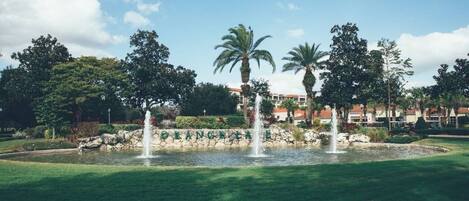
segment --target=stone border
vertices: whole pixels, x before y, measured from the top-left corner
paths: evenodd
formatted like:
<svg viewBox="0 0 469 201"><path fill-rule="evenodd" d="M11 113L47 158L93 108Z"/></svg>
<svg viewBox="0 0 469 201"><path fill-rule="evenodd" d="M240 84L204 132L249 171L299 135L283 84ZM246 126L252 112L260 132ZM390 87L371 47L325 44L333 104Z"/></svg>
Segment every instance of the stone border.
<svg viewBox="0 0 469 201"><path fill-rule="evenodd" d="M411 143L409 144L388 143L365 143L355 142L350 144L350 146L365 147L408 147L412 148L415 147L419 147L445 153L450 152L451 150L445 147L428 145L414 144Z"/></svg>

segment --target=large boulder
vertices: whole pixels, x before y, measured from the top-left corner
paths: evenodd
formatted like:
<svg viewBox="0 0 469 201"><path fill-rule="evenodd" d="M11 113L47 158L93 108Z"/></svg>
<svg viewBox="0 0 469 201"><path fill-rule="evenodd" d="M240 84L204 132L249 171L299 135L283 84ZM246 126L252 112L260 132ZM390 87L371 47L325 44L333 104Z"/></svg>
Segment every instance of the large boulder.
<svg viewBox="0 0 469 201"><path fill-rule="evenodd" d="M118 143L119 142L117 136L112 134L102 134L101 137L104 144L109 145L114 145Z"/></svg>
<svg viewBox="0 0 469 201"><path fill-rule="evenodd" d="M319 133L316 132L312 130L307 130L304 135L304 140L307 142L315 142L319 137Z"/></svg>
<svg viewBox="0 0 469 201"><path fill-rule="evenodd" d="M86 149L94 149L98 148L102 145L103 141L100 136L96 136L96 137L83 138L78 140L79 144L78 148L81 150Z"/></svg>
<svg viewBox="0 0 469 201"><path fill-rule="evenodd" d="M349 136L349 141L352 142L356 142L369 143L370 141L370 137L367 136L363 134L353 134Z"/></svg>
<svg viewBox="0 0 469 201"><path fill-rule="evenodd" d="M349 142L350 141L346 138L350 135L347 133L338 133L337 136L337 142L344 144L348 144Z"/></svg>

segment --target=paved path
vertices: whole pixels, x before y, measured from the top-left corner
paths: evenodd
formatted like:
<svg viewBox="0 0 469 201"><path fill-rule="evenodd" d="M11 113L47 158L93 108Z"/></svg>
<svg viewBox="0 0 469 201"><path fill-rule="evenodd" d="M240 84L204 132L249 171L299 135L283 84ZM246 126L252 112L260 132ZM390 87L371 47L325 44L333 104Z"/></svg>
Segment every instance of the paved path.
<svg viewBox="0 0 469 201"><path fill-rule="evenodd" d="M433 138L452 138L465 139L469 139L469 135L428 135L428 137Z"/></svg>

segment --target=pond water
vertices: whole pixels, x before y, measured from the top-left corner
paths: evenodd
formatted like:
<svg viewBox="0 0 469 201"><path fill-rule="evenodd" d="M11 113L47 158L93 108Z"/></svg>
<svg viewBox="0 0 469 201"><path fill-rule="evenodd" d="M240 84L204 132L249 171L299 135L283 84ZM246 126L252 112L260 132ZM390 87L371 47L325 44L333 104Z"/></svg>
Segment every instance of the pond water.
<svg viewBox="0 0 469 201"><path fill-rule="evenodd" d="M74 152L69 152L45 154L33 154L10 156L5 159L9 160L60 163L87 164L124 165L169 166L198 166L221 167L254 166L279 166L302 165L341 163L373 161L396 159L404 159L420 157L429 155L439 152L434 150L423 147L396 146L386 147L381 146L365 147L354 146L343 149L346 153L336 154L331 154L325 153L329 148L309 147L300 146L302 147L278 147L266 148L264 153L267 157L249 157L250 152L250 148L208 149L168 150L157 150L153 152L154 158L138 158L141 154L141 150L126 151L104 152L95 151L80 153Z"/></svg>

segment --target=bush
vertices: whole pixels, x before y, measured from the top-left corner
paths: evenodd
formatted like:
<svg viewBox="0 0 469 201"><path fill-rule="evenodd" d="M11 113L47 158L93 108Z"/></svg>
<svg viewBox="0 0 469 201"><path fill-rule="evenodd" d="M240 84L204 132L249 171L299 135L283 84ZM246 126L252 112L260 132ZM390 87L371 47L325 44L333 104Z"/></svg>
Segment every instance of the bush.
<svg viewBox="0 0 469 201"><path fill-rule="evenodd" d="M307 125L305 121L301 121L296 125L300 128L307 128Z"/></svg>
<svg viewBox="0 0 469 201"><path fill-rule="evenodd" d="M117 131L118 130L132 131L136 130L141 129L144 127L138 124L122 124L120 125L115 125Z"/></svg>
<svg viewBox="0 0 469 201"><path fill-rule="evenodd" d="M245 125L245 121L243 116L233 115L228 116L224 117L226 118L226 122L228 125L228 126L232 128L237 127L243 127Z"/></svg>
<svg viewBox="0 0 469 201"><path fill-rule="evenodd" d="M35 138L44 138L45 130L46 132L47 127L45 126L39 125L41 126L36 126L33 131L32 137Z"/></svg>
<svg viewBox="0 0 469 201"><path fill-rule="evenodd" d="M76 145L70 142L62 140L52 140L50 141L32 142L23 144L22 147L24 151L44 150L51 149L61 149L72 148L76 148Z"/></svg>
<svg viewBox="0 0 469 201"><path fill-rule="evenodd" d="M179 116L177 117L176 118L176 127L179 128L193 128L200 129L204 128L211 129L220 129L229 128L229 127L224 121L222 118L218 118L213 116L202 117L184 116Z"/></svg>
<svg viewBox="0 0 469 201"><path fill-rule="evenodd" d="M116 134L117 132L117 131L113 125L111 124L100 124L99 127L98 133L101 134L107 133L110 134Z"/></svg>
<svg viewBox="0 0 469 201"><path fill-rule="evenodd" d="M343 123L341 126L341 128L337 129L341 132L349 133L357 129L358 129L358 128L357 124L351 123Z"/></svg>
<svg viewBox="0 0 469 201"><path fill-rule="evenodd" d="M44 134L44 138L47 139L53 139L54 135L53 137L53 130L51 129L46 129Z"/></svg>
<svg viewBox="0 0 469 201"><path fill-rule="evenodd" d="M420 130L420 129L424 129L428 128L426 126L425 119L424 121L423 117L419 117L415 125L415 129Z"/></svg>
<svg viewBox="0 0 469 201"><path fill-rule="evenodd" d="M99 122L80 122L74 130L75 131L74 134L76 137L90 137L99 135Z"/></svg>
<svg viewBox="0 0 469 201"><path fill-rule="evenodd" d="M418 136L400 135L395 135L390 137L385 140L386 143L392 143L405 144L413 142L421 139L422 138Z"/></svg>
<svg viewBox="0 0 469 201"><path fill-rule="evenodd" d="M282 123L277 125L279 126L279 127L285 130L292 132L292 135L295 141L304 141L304 133L302 129L292 124L288 123Z"/></svg>
<svg viewBox="0 0 469 201"><path fill-rule="evenodd" d="M371 142L384 142L388 137L388 133L386 128L372 127L359 127L358 129L354 130L355 133L359 133L367 135L369 137Z"/></svg>
<svg viewBox="0 0 469 201"><path fill-rule="evenodd" d="M410 130L405 128L394 128L388 133L391 135L403 134L402 133L408 134Z"/></svg>
<svg viewBox="0 0 469 201"><path fill-rule="evenodd" d="M313 121L313 125L312 123L313 128L317 129L318 130L322 129L321 128L321 122L319 118L315 118Z"/></svg>
<svg viewBox="0 0 469 201"><path fill-rule="evenodd" d="M421 135L469 135L469 129L467 128L437 128L433 129L425 129L415 130L416 134Z"/></svg>

